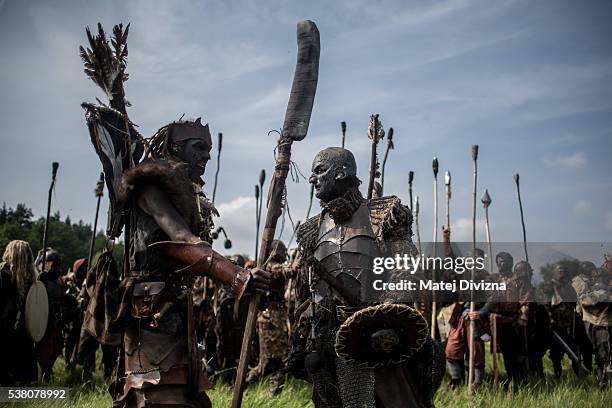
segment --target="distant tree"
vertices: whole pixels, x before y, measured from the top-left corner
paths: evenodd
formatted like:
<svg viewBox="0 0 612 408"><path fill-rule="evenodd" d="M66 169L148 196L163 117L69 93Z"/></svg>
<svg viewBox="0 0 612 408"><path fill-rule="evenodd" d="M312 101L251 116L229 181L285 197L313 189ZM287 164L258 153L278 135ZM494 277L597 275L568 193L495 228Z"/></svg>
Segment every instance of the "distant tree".
<svg viewBox="0 0 612 408"><path fill-rule="evenodd" d="M88 257L92 230L92 226L80 220L73 224L68 215L62 222L60 212L58 211L50 217L48 231L48 246L58 251L62 256L65 270L70 267L76 259ZM18 204L15 209L6 207L5 203L0 210L0 257L9 241L18 239L28 241L32 249L34 256L41 250L45 219L41 218L33 220L33 211L24 204ZM101 252L107 246L113 248L113 254L120 266L124 255L123 243L119 242L113 245L108 244L108 240L102 232L98 232L95 239L94 248L94 254Z"/></svg>

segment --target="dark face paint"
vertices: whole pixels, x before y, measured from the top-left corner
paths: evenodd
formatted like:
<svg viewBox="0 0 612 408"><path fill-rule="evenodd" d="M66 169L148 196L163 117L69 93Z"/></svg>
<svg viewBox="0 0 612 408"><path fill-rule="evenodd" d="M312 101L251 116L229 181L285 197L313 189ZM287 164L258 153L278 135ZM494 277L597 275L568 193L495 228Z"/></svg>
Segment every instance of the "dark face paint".
<svg viewBox="0 0 612 408"><path fill-rule="evenodd" d="M190 177L195 181L199 180L203 176L207 164L210 159L210 152L212 148L212 141L209 136L203 139L190 139L185 141L178 153L179 159L188 164Z"/></svg>
<svg viewBox="0 0 612 408"><path fill-rule="evenodd" d="M331 163L324 161L321 157L317 156L314 161L312 167L312 173L309 179L309 182L314 185L316 199L317 198L325 203L339 196L336 191L336 177L335 166Z"/></svg>

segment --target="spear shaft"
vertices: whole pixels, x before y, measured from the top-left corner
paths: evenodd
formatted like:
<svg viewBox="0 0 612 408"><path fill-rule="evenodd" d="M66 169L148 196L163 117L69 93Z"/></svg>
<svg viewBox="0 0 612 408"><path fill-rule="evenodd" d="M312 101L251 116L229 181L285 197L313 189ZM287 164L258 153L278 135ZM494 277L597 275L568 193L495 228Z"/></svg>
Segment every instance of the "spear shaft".
<svg viewBox="0 0 612 408"><path fill-rule="evenodd" d="M51 204L52 198L52 194L55 187L57 173L59 166L59 162L52 162L52 180L49 188L48 195L47 210L44 228L43 234L42 253L42 259L41 272L45 271L47 243L48 241L48 229L50 217Z"/></svg>
<svg viewBox="0 0 612 408"><path fill-rule="evenodd" d="M472 223L472 257L476 257L476 202L477 180L477 169L478 145L472 145L473 173L473 190ZM475 326L476 322L470 318L470 322L468 334L469 336L468 340L469 344L469 361L468 384L468 388L470 392L473 391L474 371L474 362L475 358L474 341ZM473 288L470 291L470 313L475 312L475 306ZM471 268L471 280L473 281L475 277L474 272L474 267Z"/></svg>
<svg viewBox="0 0 612 408"><path fill-rule="evenodd" d="M370 171L368 187L367 194L367 198L369 201L372 197L376 175L377 161L377 147L379 139L378 137L379 133L379 114L373 114L372 117L373 134L371 148L371 152Z"/></svg>
<svg viewBox="0 0 612 408"><path fill-rule="evenodd" d="M516 183L518 199L521 218L523 237L524 249L525 255L525 259L528 263L529 261L527 249L526 228L525 225L523 209L520 190L519 176L518 172L514 177L515 183Z"/></svg>
<svg viewBox="0 0 612 408"><path fill-rule="evenodd" d="M95 194L97 198L96 210L90 243L88 258L88 268L92 268L92 262L96 235L101 199L103 195L104 185L104 173L100 173L100 178L96 185Z"/></svg>
<svg viewBox="0 0 612 408"><path fill-rule="evenodd" d="M415 198L415 205L414 203L415 209L415 221L416 235L419 253L421 256L422 252L419 223L419 198L417 195Z"/></svg>
<svg viewBox="0 0 612 408"><path fill-rule="evenodd" d="M305 220L308 220L310 216L313 201L314 193L314 184L311 184L310 186L309 203L307 211Z"/></svg>
<svg viewBox="0 0 612 408"><path fill-rule="evenodd" d="M393 135L394 131L393 128L389 128L389 130L387 134L387 144L382 164L381 177L381 195L382 197L384 192L385 170L386 164L388 156L390 150L394 149L393 140Z"/></svg>
<svg viewBox="0 0 612 408"><path fill-rule="evenodd" d="M488 193L486 189L481 199L485 213L485 228L488 250L488 263L489 273L493 273L493 254L491 236L490 230L489 213L488 209L492 201ZM497 385L499 381L497 345L497 316L493 312L490 316L491 329L492 335L492 345L491 343L493 362L493 374L494 384Z"/></svg>
<svg viewBox="0 0 612 408"><path fill-rule="evenodd" d="M219 172L220 170L220 160L222 148L222 143L223 135L220 131L218 134L218 145L217 164L214 179L214 184L212 198L212 203L214 206L216 195L217 185Z"/></svg>
<svg viewBox="0 0 612 408"><path fill-rule="evenodd" d="M437 158L433 157L432 167L434 178L434 230L433 243L432 256L435 260L437 251L437 243L438 221L438 183L437 176L439 167ZM431 331L431 338L435 340L435 336L437 323L437 305L435 292L432 288L432 300ZM432 270L432 280L434 284L436 280L435 261Z"/></svg>

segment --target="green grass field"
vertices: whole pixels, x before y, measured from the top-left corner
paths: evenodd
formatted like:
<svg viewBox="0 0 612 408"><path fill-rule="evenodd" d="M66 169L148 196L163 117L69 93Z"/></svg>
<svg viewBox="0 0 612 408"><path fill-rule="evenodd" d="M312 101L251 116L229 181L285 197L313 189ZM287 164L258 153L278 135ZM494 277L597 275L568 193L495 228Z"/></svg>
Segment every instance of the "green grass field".
<svg viewBox="0 0 612 408"><path fill-rule="evenodd" d="M485 384L475 395L470 395L464 387L458 390L451 390L446 380L436 395L436 406L440 408L486 407L501 408L511 408L534 407L542 408L577 407L612 407L612 386L602 389L597 386L594 377L576 378L571 370L568 359L564 359L564 376L559 379L553 377L550 360L545 356L545 367L546 375L544 379L534 379L520 386L503 382L497 387L490 383ZM70 375L65 368L64 361L60 359L56 364L52 384L57 386L66 385L72 389L70 399L62 402L42 402L23 404L11 404L5 406L49 407L58 408L79 407L98 408L111 406L111 399L106 389L106 385L99 370L94 375L91 381L83 382L80 368ZM281 394L275 397L269 396L267 381L261 382L246 390L243 407L289 408L312 407L310 400L310 385L304 382L290 379ZM215 408L229 407L231 400L231 387L225 384L217 384L209 394ZM487 356L487 373L492 372L490 356ZM506 376L501 363L501 377Z"/></svg>

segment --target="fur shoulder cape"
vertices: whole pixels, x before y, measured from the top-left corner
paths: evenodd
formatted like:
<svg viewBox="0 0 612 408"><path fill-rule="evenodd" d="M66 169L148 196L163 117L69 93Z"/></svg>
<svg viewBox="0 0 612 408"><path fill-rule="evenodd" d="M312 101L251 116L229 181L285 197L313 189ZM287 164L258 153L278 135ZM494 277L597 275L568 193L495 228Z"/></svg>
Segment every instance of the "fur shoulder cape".
<svg viewBox="0 0 612 408"><path fill-rule="evenodd" d="M200 216L198 211L193 182L189 177L188 172L187 165L181 162L152 159L147 159L138 165L126 171L123 175L121 182L119 193L119 198L123 203L128 203L137 196L139 192L143 187L153 185L159 187L167 196L170 201L192 229L197 228L200 223Z"/></svg>
<svg viewBox="0 0 612 408"><path fill-rule="evenodd" d="M401 200L396 196L387 196L368 200L368 204L373 230L379 242L383 243L387 241L410 241L412 234L411 226L412 224L412 216L409 208L401 203ZM320 219L320 214L310 218L301 225L297 232L297 241L298 245L303 252L311 253L314 249L318 235Z"/></svg>

